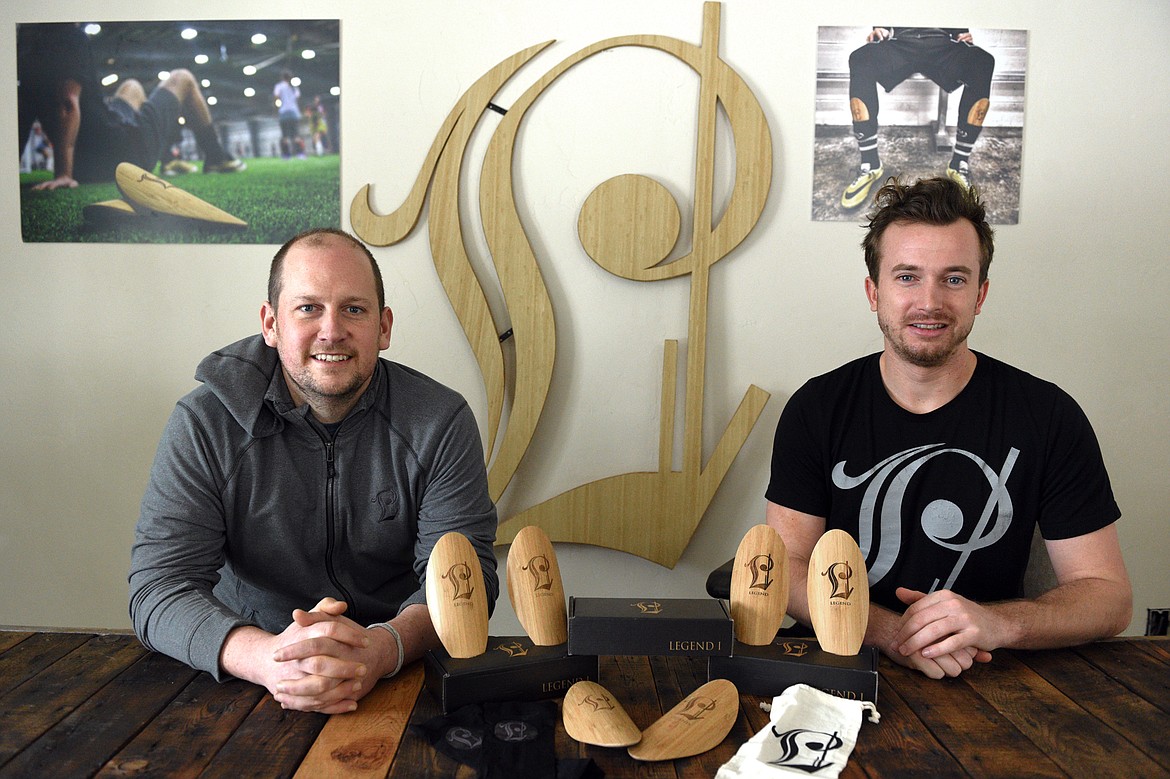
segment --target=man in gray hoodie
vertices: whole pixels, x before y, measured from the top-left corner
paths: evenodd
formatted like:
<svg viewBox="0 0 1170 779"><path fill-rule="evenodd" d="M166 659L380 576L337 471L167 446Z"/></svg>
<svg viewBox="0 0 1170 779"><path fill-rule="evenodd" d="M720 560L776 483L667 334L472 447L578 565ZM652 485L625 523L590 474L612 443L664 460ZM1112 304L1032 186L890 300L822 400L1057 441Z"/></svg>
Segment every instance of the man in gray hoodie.
<svg viewBox="0 0 1170 779"><path fill-rule="evenodd" d="M490 605L499 594L493 545L498 517L488 493L482 444L473 414L461 395L406 367L378 357L389 345L392 319L377 266L367 247L341 230L323 229L300 234L278 250L270 271L268 298L261 308L261 332L207 356L195 372L201 385L179 401L163 434L141 506L130 570L130 614L142 644L223 679L233 675L265 686L285 708L333 713L351 711L380 677L391 675L439 643L425 604L425 571L432 546L448 531L462 532L478 551Z"/></svg>

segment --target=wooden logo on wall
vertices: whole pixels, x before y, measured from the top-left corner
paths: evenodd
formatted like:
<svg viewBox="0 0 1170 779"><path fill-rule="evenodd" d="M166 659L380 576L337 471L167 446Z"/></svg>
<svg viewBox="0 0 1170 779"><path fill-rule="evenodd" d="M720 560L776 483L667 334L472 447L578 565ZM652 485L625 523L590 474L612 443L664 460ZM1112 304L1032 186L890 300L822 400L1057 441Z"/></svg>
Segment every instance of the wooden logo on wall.
<svg viewBox="0 0 1170 779"><path fill-rule="evenodd" d="M355 195L349 215L354 232L372 246L387 246L406 238L417 222L430 186L430 246L435 267L478 362L488 398L488 415L489 489L494 501L502 496L534 436L551 382L556 343L553 309L536 257L521 224L513 189L512 162L519 125L537 98L566 71L596 53L634 45L664 52L689 66L700 76L692 251L663 265L678 239L681 213L670 191L651 177L629 174L604 181L584 200L578 222L579 239L588 256L610 273L629 280L654 281L690 275L690 290L681 471L672 468L678 342L667 339L664 348L658 470L614 475L572 489L500 522L497 543L509 543L523 526L537 525L554 541L584 543L628 552L668 567L674 567L770 395L751 384L705 465L701 451L708 301L711 266L729 254L753 229L764 207L771 181L772 151L769 129L760 104L742 78L719 57L720 4L704 3L701 46L664 36L636 35L601 40L569 56L530 87L505 114L491 138L483 164L479 199L484 231L511 322L515 354L509 418L500 433L506 390L504 345L467 254L458 211L459 173L472 131L500 87L553 40L523 50L498 63L467 90L442 123L407 199L393 214L374 214L368 184ZM734 188L721 218L713 225L716 107L721 104L735 144Z"/></svg>

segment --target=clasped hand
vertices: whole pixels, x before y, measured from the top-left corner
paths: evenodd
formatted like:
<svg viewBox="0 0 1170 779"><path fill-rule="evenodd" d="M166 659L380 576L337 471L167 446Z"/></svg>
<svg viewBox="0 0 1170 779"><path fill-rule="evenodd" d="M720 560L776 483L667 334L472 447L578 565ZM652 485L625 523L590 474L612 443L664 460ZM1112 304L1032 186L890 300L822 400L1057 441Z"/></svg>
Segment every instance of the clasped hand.
<svg viewBox="0 0 1170 779"><path fill-rule="evenodd" d="M895 595L909 607L901 617L896 633L885 650L892 659L916 669L934 679L957 676L977 662L988 662L992 659L989 649L997 647L997 621L990 610L949 590L941 590L928 594L906 588L898 588Z"/></svg>
<svg viewBox="0 0 1170 779"><path fill-rule="evenodd" d="M381 664L378 650L374 649L369 630L342 616L347 607L346 603L325 597L310 612L298 609L293 612L293 622L281 633L273 637L272 666L273 676L266 686L283 708L332 714L356 710L358 701L371 690L379 677L375 673Z"/></svg>

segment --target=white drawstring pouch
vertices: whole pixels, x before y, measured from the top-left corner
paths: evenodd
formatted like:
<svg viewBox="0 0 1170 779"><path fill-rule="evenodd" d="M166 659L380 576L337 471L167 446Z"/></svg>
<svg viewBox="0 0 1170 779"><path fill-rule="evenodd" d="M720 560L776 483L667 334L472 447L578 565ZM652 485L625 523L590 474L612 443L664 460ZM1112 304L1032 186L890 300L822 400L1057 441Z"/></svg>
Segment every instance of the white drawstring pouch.
<svg viewBox="0 0 1170 779"><path fill-rule="evenodd" d="M864 713L868 712L870 721L877 723L881 717L873 702L849 700L828 694L805 684L797 684L789 687L780 695L774 698L770 708L770 724L741 746L735 755L719 769L715 779L771 779L777 777L838 777L854 748ZM761 707L768 709L768 704L762 703Z"/></svg>

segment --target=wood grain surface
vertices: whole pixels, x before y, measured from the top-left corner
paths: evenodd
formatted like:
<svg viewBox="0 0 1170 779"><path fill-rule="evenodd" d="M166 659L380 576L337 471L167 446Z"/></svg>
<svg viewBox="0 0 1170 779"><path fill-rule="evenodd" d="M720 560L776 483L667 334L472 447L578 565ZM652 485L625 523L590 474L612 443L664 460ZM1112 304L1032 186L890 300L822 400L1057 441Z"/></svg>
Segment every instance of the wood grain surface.
<svg viewBox="0 0 1170 779"><path fill-rule="evenodd" d="M488 612L486 591L479 559L469 540L459 532L450 532L441 537L431 552L425 578L425 589L429 614L437 634L452 658L467 658L476 656L485 652L488 638Z"/></svg>
<svg viewBox="0 0 1170 779"><path fill-rule="evenodd" d="M770 644L776 636L786 614L790 586L787 550L779 533L769 525L761 524L750 528L739 544L733 565L731 581L730 602L736 640L742 643L755 646Z"/></svg>
<svg viewBox="0 0 1170 779"><path fill-rule="evenodd" d="M554 646L567 642L567 612L565 594L559 566L554 548L544 531L533 525L521 530L514 539L507 556L507 587L510 600L519 621L535 645Z"/></svg>
<svg viewBox="0 0 1170 779"><path fill-rule="evenodd" d="M864 560L854 539L844 531L836 529L828 531L819 539L810 556L807 576L808 608L815 633L822 650L839 655L856 655L860 650L868 623L869 605L869 588Z"/></svg>

